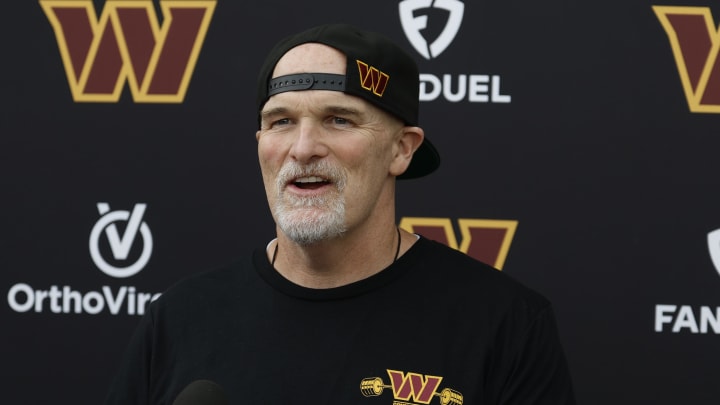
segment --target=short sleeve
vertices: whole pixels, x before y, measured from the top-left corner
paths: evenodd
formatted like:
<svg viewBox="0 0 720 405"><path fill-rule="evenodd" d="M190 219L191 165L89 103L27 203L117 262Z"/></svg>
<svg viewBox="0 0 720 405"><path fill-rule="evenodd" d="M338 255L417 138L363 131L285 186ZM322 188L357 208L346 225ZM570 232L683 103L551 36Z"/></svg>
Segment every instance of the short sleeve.
<svg viewBox="0 0 720 405"><path fill-rule="evenodd" d="M153 331L153 311L148 311L142 318L134 332L126 349L120 366L111 384L104 402L105 405L148 405L150 376L151 370Z"/></svg>
<svg viewBox="0 0 720 405"><path fill-rule="evenodd" d="M536 315L528 327L527 332L517 340L517 345L505 368L506 376L503 387L501 391L499 405L576 405L571 379L566 359L559 338L555 318L551 307L547 306Z"/></svg>

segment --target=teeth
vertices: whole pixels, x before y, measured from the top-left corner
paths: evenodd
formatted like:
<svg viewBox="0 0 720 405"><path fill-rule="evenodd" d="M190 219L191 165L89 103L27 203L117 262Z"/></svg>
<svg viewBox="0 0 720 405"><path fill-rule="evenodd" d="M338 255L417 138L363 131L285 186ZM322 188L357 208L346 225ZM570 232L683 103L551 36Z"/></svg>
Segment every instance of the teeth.
<svg viewBox="0 0 720 405"><path fill-rule="evenodd" d="M311 176L309 177L305 177L296 179L295 182L300 183L309 183L322 182L326 181L322 178L315 176Z"/></svg>

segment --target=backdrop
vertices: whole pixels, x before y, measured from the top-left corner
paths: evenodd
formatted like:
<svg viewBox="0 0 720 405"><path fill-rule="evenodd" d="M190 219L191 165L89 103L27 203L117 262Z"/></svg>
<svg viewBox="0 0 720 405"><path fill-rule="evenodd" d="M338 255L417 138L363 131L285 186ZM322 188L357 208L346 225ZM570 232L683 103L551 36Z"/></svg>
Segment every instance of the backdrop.
<svg viewBox="0 0 720 405"><path fill-rule="evenodd" d="M268 242L275 233L262 186L256 152L255 78L264 54L280 37L324 22L346 22L388 34L417 59L421 71L421 125L442 154L444 162L435 175L399 184L398 224L441 241L492 264L547 296L553 302L580 404L715 404L719 396L720 320L720 67L718 63L720 6L707 0L654 3L647 0L602 2L454 0L372 0L344 3L329 0L244 2L224 0L24 0L3 3L0 130L0 337L0 384L4 404L100 404L130 335L151 298L184 276L224 264Z"/></svg>

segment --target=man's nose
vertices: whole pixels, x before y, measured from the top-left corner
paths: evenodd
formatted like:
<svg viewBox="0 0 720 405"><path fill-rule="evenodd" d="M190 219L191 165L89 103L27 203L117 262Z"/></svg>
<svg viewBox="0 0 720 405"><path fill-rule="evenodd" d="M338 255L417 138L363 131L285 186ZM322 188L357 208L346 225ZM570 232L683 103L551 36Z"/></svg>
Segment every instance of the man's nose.
<svg viewBox="0 0 720 405"><path fill-rule="evenodd" d="M297 129L298 131L291 147L290 154L296 161L303 163L308 163L318 158L326 156L328 152L328 148L325 142L324 130L321 124L308 120L301 120Z"/></svg>

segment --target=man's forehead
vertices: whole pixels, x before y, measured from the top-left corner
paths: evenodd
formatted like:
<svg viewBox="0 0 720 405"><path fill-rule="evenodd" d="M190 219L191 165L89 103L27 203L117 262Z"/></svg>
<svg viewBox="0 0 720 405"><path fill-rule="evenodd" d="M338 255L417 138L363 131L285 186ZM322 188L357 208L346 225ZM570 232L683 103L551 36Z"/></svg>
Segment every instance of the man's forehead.
<svg viewBox="0 0 720 405"><path fill-rule="evenodd" d="M326 45L318 43L305 43L292 48L279 59L273 71L272 78L291 74L302 73L331 73L345 75L347 66L347 57L341 52L336 49Z"/></svg>
<svg viewBox="0 0 720 405"><path fill-rule="evenodd" d="M342 110L351 111L358 113L363 113L371 110L373 106L364 100L357 97L340 92L324 90L305 90L301 91L291 91L278 94L269 98L262 110L263 114L269 111L283 111L287 112L299 110L318 111L338 111Z"/></svg>

